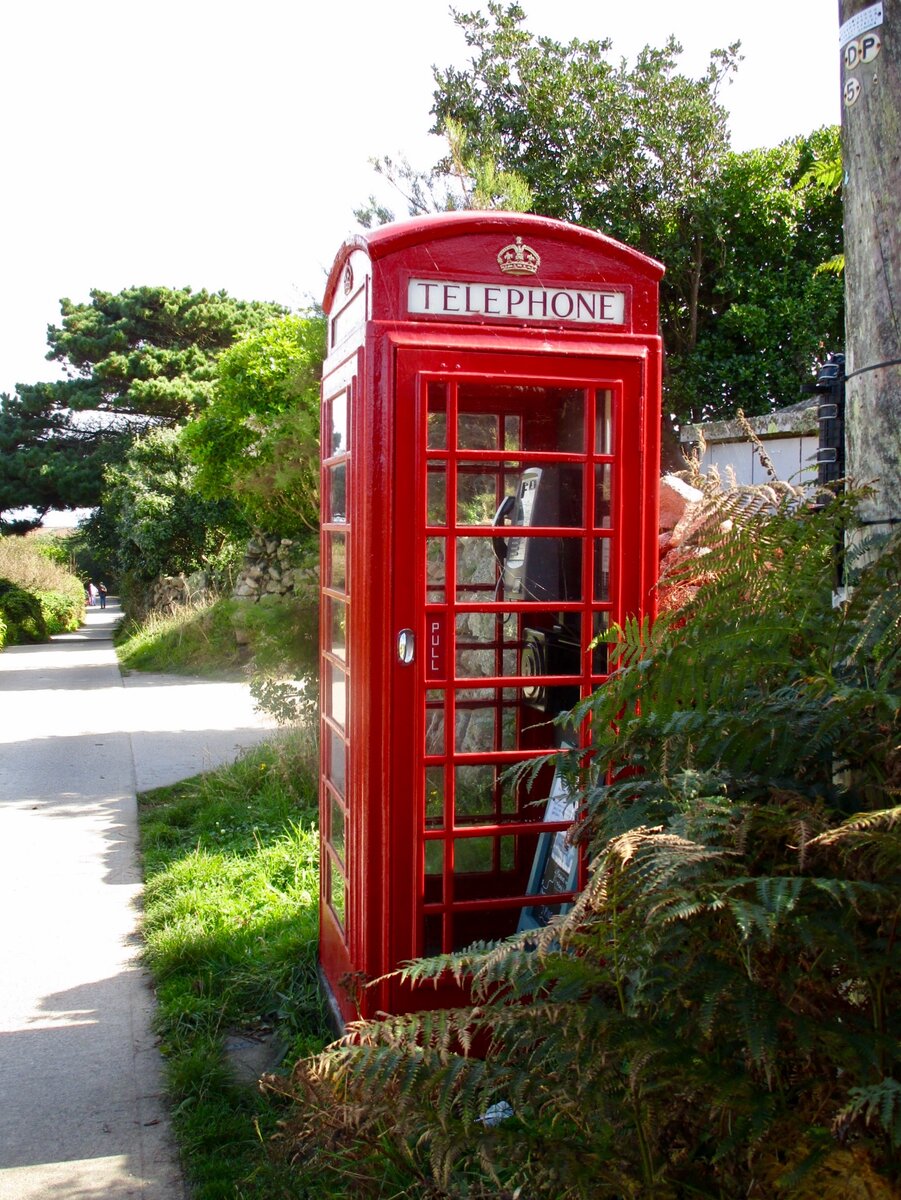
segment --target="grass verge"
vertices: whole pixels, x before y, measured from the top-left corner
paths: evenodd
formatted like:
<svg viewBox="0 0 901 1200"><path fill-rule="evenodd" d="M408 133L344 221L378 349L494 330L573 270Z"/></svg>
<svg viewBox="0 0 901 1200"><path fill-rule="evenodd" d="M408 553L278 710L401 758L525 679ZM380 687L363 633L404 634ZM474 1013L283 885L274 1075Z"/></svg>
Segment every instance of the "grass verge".
<svg viewBox="0 0 901 1200"><path fill-rule="evenodd" d="M226 598L209 602L197 603L180 608L169 614L148 614L141 623L123 622L114 640L120 663L124 669L238 678L248 655L236 642L233 616L237 602Z"/></svg>
<svg viewBox="0 0 901 1200"><path fill-rule="evenodd" d="M226 1063L225 1042L230 1035L279 1036L288 1046L285 1062L319 1050L330 1037L315 969L318 913L318 832L314 762L308 736L294 731L253 750L228 767L138 797L145 881L146 964L153 975L158 997L158 1029L165 1061L175 1129L194 1200L290 1200L320 1195L300 1173L272 1159L268 1141L281 1114L277 1100L234 1081Z"/></svg>

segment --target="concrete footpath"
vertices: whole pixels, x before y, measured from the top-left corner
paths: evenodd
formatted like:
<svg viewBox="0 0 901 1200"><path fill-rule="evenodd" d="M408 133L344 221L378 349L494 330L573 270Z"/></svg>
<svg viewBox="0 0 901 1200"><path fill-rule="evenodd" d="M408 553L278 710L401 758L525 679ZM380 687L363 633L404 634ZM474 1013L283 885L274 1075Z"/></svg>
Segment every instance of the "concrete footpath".
<svg viewBox="0 0 901 1200"><path fill-rule="evenodd" d="M140 878L137 862L136 792L189 776L234 758L239 749L267 737L272 727L255 713L245 685L189 680L173 676L121 676L111 641L111 630L121 614L113 601L105 610L89 609L84 629L41 646L13 647L0 653L0 1200L177 1200L185 1196L162 1094L161 1061L151 1029L154 996L138 963Z"/></svg>

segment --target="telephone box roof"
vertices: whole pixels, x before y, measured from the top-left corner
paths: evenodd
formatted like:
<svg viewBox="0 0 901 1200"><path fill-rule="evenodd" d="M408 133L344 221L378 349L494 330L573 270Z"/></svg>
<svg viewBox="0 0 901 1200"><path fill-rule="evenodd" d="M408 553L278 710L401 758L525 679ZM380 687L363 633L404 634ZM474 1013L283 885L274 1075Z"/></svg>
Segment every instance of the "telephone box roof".
<svg viewBox="0 0 901 1200"><path fill-rule="evenodd" d="M427 215L407 221L393 223L348 237L338 251L327 282L323 302L326 312L330 311L348 257L355 251L363 251L374 262L428 243L448 242L454 239L483 235L544 237L592 256L616 263L620 269L644 280L658 282L666 270L661 263L604 234L547 217L498 210L478 211L467 210Z"/></svg>

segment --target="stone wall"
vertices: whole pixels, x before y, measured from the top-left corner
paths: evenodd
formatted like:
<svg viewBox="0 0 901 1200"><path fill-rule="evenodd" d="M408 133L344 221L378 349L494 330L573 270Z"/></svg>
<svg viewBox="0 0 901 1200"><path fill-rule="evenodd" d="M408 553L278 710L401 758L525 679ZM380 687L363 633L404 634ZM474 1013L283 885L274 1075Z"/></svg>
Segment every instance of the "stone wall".
<svg viewBox="0 0 901 1200"><path fill-rule="evenodd" d="M266 596L281 596L293 593L298 582L298 570L293 561L296 553L294 540L285 538L257 536L249 541L242 567L232 593L235 599L257 601Z"/></svg>

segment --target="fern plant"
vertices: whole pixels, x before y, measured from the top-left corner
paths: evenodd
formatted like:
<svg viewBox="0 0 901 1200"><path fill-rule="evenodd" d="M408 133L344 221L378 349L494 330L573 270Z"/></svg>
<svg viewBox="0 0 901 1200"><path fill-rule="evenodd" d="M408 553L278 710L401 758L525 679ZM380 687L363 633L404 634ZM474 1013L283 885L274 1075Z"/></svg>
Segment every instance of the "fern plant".
<svg viewBox="0 0 901 1200"><path fill-rule="evenodd" d="M540 931L404 967L410 980L437 979L448 973L471 982L473 1007L362 1023L319 1058L298 1065L286 1090L293 1102L283 1145L355 1196L576 1198L897 1197L901 1148L901 1070L898 1063L901 888L899 705L901 701L901 540L897 539L855 577L850 601L833 606L834 547L853 513L853 496L811 509L789 492L749 504L734 492L711 498L689 546L664 584L685 601L655 621L618 630L619 670L573 712L591 728L591 750L571 754L568 768L583 805L574 836L587 844L591 865L590 882L568 913Z"/></svg>

